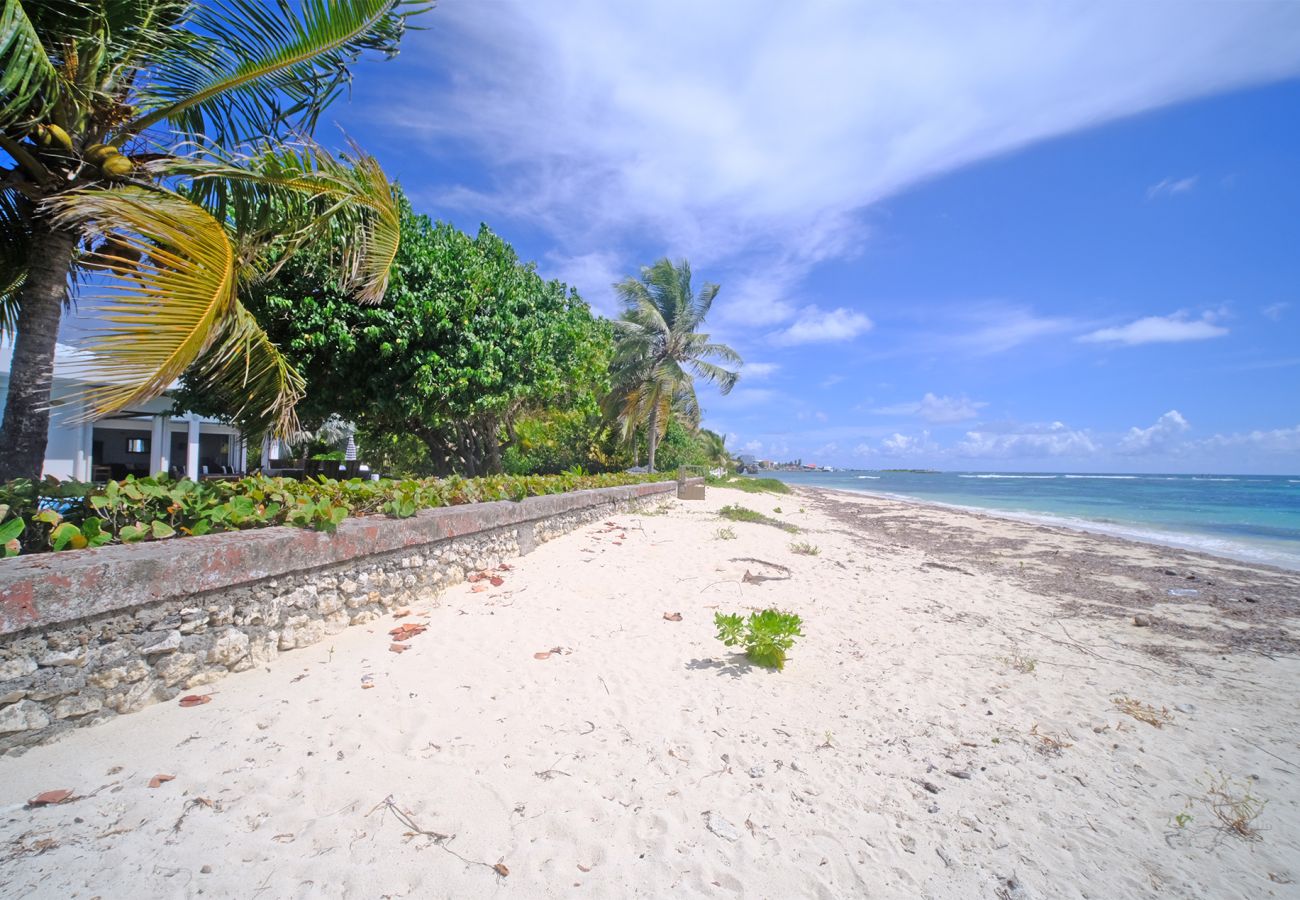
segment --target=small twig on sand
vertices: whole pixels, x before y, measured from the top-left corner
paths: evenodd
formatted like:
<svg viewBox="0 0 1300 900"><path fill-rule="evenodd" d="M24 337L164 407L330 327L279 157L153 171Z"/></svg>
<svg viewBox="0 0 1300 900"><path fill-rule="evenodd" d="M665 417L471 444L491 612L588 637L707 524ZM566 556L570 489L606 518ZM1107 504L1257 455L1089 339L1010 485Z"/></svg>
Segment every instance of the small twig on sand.
<svg viewBox="0 0 1300 900"><path fill-rule="evenodd" d="M429 839L435 845L467 864L482 866L503 877L509 872L501 863L493 864L465 857L447 845L457 836L422 829L409 815L398 807L391 794L372 809L368 816L381 809L388 809L402 825L408 829L404 837L409 838L423 836Z"/></svg>

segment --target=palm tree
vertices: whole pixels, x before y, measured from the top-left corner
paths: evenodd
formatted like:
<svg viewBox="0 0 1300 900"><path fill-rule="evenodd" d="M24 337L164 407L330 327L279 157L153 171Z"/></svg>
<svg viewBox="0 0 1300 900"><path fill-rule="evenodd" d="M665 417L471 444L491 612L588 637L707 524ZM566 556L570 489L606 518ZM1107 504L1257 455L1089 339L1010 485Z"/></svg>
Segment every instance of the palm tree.
<svg viewBox="0 0 1300 900"><path fill-rule="evenodd" d="M694 388L694 376L717 386L722 394L730 393L740 375L710 361L710 357L737 367L743 363L737 352L725 344L710 343L709 335L698 332L720 287L707 282L697 295L692 292L690 264L684 260L675 265L667 257L648 267L643 267L640 279L630 277L614 286L625 308L615 326L616 348L611 370L613 388L607 405L621 423L625 439L633 438L643 423L646 427L649 471L655 471L656 445L671 415L697 428L700 412Z"/></svg>
<svg viewBox="0 0 1300 900"><path fill-rule="evenodd" d="M96 418L158 395L186 369L196 374L253 430L291 433L302 382L238 299L244 285L269 274L301 245L328 234L349 236L347 257L339 259L344 280L363 302L382 298L398 239L398 208L392 189L377 163L354 147L336 158L310 140L317 116L348 82L350 65L366 51L395 54L409 15L428 7L398 0L88 0L0 0L0 149L11 163L0 167L0 336L14 340L9 387L0 434L0 479L40 476L47 437L53 362L60 320L78 285L94 287L97 296L79 300L97 321L87 347L102 385L80 396L84 419Z"/></svg>
<svg viewBox="0 0 1300 900"><path fill-rule="evenodd" d="M710 469L727 469L731 466L733 459L732 455L726 448L726 436L707 429L702 429L700 433L701 440Z"/></svg>

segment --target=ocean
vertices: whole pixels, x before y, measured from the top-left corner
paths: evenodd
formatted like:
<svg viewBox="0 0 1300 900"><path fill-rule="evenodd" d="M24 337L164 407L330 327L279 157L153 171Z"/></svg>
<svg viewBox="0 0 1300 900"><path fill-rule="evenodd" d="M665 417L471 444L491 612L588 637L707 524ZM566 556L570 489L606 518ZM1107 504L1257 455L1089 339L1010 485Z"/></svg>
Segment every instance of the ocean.
<svg viewBox="0 0 1300 900"><path fill-rule="evenodd" d="M1192 475L1149 475L947 472L930 474L864 470L858 471L765 473L789 483L922 500L1204 552L1239 560L1300 570L1300 476Z"/></svg>

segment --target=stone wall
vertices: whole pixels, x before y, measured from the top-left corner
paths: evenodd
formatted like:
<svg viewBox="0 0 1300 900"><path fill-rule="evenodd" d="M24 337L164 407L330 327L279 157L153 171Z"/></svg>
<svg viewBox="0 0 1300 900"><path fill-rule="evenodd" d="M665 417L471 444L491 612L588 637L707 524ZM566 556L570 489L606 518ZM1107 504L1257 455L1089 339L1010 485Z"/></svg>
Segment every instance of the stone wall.
<svg viewBox="0 0 1300 900"><path fill-rule="evenodd" d="M409 519L366 518L346 520L334 535L281 527L0 561L0 752L18 752L72 727L89 725L201 687L232 673L268 663L278 655L379 617L390 609L428 599L477 570L489 568L582 525L663 500L677 485L665 482L424 511Z"/></svg>

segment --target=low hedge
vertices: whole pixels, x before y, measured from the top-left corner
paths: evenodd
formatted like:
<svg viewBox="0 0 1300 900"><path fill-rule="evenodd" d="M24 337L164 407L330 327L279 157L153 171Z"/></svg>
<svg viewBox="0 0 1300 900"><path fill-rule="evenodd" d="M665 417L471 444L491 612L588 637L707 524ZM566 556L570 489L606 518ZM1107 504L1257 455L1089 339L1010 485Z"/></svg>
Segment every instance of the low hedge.
<svg viewBox="0 0 1300 900"><path fill-rule="evenodd" d="M522 500L526 497L663 480L663 475L613 473L596 475L489 476L471 479L458 478L363 481L320 478L301 481L254 475L235 480L172 480L165 477L133 478L96 485L48 478L40 482L18 480L0 486L0 542L4 556L95 547L110 543L129 543L279 525L291 525L331 531L349 516L383 515L406 518L423 509L497 500Z"/></svg>

